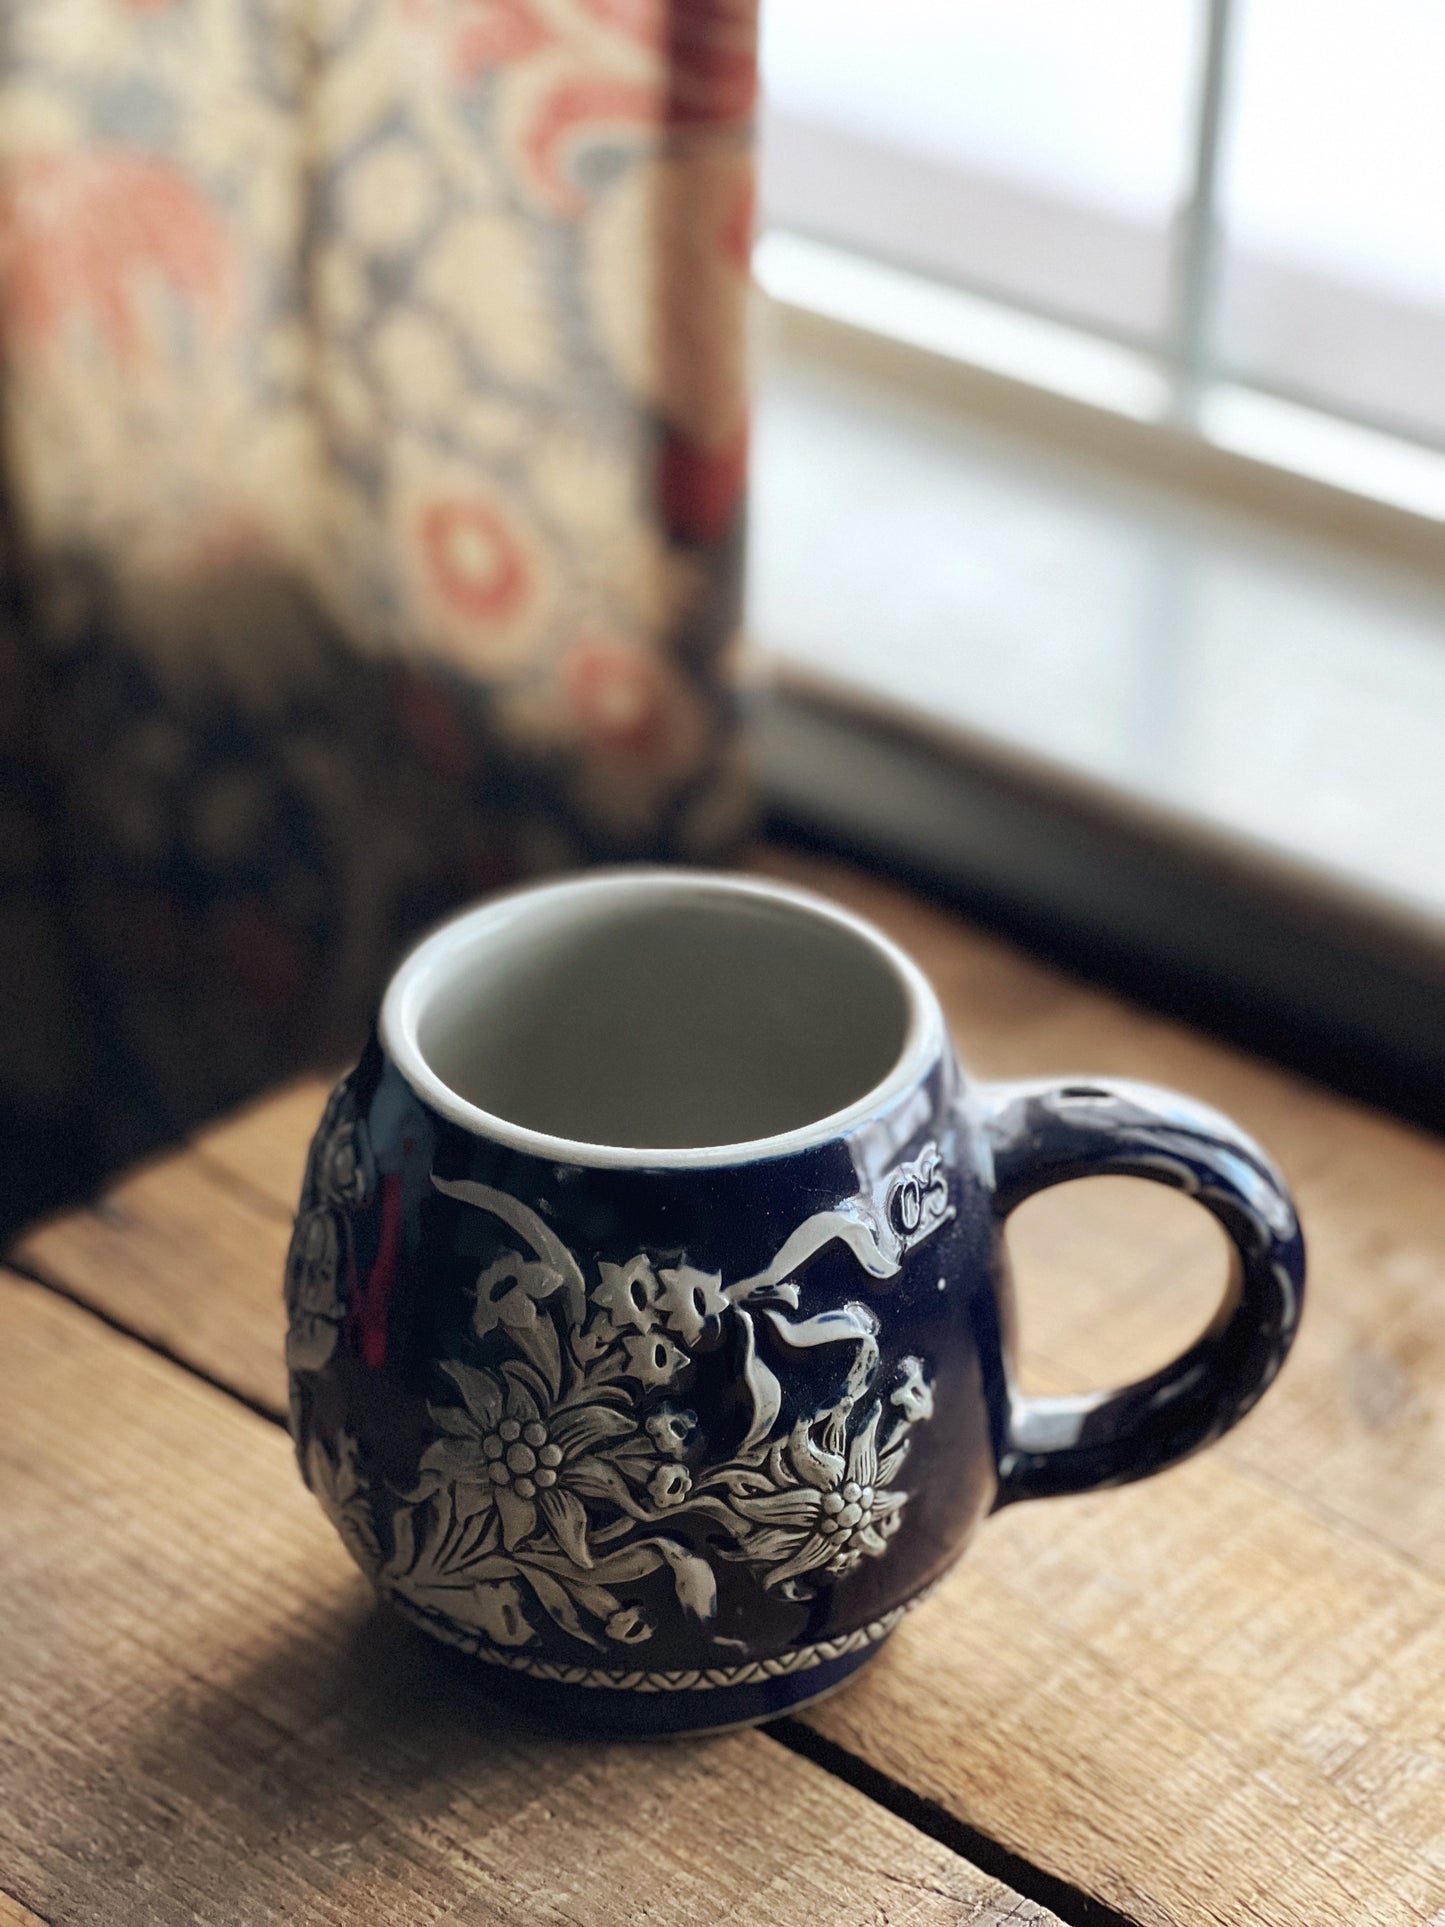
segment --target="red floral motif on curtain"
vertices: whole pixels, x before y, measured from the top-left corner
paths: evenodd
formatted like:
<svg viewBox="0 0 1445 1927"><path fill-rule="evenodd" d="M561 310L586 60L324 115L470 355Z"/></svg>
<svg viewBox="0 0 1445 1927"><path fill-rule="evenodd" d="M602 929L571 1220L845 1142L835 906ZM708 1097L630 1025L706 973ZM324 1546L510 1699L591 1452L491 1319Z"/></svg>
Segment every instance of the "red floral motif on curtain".
<svg viewBox="0 0 1445 1927"><path fill-rule="evenodd" d="M3 289L3 321L9 339L55 347L65 326L83 318L115 357L128 362L142 351L155 320L145 312L149 292L158 286L189 311L215 323L230 311L235 295L235 263L230 239L219 211L189 177L165 160L124 148L106 147L70 153L35 154L12 162L0 187L0 285Z"/></svg>
<svg viewBox="0 0 1445 1927"><path fill-rule="evenodd" d="M0 916L31 932L24 954L48 959L0 1041L0 1147L47 1145L109 1165L306 1061L344 1056L404 940L470 893L554 866L632 858L717 859L747 820L731 680L748 441L743 357L756 73L752 0L31 0L8 9L0 47L0 298L6 502L27 557L21 691L24 759L0 757L0 810L39 857L0 876Z"/></svg>

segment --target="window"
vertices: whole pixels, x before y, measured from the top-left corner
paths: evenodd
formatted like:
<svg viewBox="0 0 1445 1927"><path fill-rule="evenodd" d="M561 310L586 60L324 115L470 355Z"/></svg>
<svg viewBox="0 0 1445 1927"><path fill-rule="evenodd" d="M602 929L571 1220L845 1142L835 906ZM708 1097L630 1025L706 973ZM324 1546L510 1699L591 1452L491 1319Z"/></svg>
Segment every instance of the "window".
<svg viewBox="0 0 1445 1927"><path fill-rule="evenodd" d="M774 679L757 736L775 819L933 877L1031 940L1195 1011L1264 1012L1256 1042L1295 1031L1312 1070L1352 1051L1418 1093L1445 1020L1445 541L1445 113L1445 0L955 0L773 0L763 6L761 355L747 620Z"/></svg>
<svg viewBox="0 0 1445 1927"><path fill-rule="evenodd" d="M777 0L764 14L763 225L808 236L1129 345L1164 377L1160 413L1226 439L1255 399L1274 398L1427 446L1445 448L1445 224L1438 209L1445 145L1437 88L1445 63L1445 6L1429 0L1029 0ZM1340 479L1370 488L1359 465ZM1288 426L1280 409L1255 417Z"/></svg>

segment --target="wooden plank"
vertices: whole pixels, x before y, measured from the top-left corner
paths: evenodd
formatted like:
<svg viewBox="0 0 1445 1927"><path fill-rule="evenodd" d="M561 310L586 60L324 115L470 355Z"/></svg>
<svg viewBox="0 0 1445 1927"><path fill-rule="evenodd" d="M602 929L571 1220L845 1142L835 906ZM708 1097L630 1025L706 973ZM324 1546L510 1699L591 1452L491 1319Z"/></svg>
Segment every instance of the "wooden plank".
<svg viewBox="0 0 1445 1927"><path fill-rule="evenodd" d="M937 981L965 1052L981 1075L1117 1072L1180 1085L1231 1111L1278 1154L1298 1190L1313 1251L1312 1300L1299 1347L1279 1386L1244 1426L1202 1460L1139 1489L1018 1510L991 1523L963 1567L856 1688L812 1716L819 1731L1008 1846L1146 1922L1273 1922L1285 1927L1445 1918L1445 1660L1436 1626L1445 1627L1445 1355L1437 1309L1445 1279L1445 1148L1435 1141L1044 970L937 909L850 871L789 861L772 865L852 902L895 932ZM1016 1222L1030 1377L1041 1386L1102 1383L1153 1365L1201 1323L1218 1289L1219 1239L1203 1215L1152 1188L1119 1179L1071 1187L1029 1204ZM297 1168L314 1115L259 1110L246 1128L268 1141L264 1153L229 1145L249 1173ZM173 1292L171 1324L184 1328L191 1308Z"/></svg>
<svg viewBox="0 0 1445 1927"><path fill-rule="evenodd" d="M32 1913L6 1892L0 1889L0 1927L48 1927L39 1917Z"/></svg>
<svg viewBox="0 0 1445 1927"><path fill-rule="evenodd" d="M965 1050L984 1075L1069 1071L1136 1075L1197 1091L1268 1141L1294 1180L1313 1251L1310 1307L1297 1353L1275 1393L1221 1448L1151 1485L1004 1514L854 1690L804 1717L837 1745L1142 1921L1299 1924L1445 1920L1445 1354L1437 1313L1445 1280L1445 1146L1015 959L997 985L998 951L942 913L842 871L817 879L887 925L940 983ZM1067 1188L1027 1206L1013 1229L1033 1382L1049 1387L1108 1384L1159 1361L1197 1329L1217 1295L1222 1241L1201 1214L1140 1184L1117 1180Z"/></svg>
<svg viewBox="0 0 1445 1927"><path fill-rule="evenodd" d="M1360 1927L1445 1920L1445 1608L1440 1586L1397 1557L1323 1523L1223 1462L1200 1460L1157 1485L1012 1511L991 1522L962 1564L850 1692L802 1716L827 1738L951 1813L1149 1926Z"/></svg>
<svg viewBox="0 0 1445 1927"><path fill-rule="evenodd" d="M13 1260L273 1413L284 1414L287 1400L281 1279L290 1232L289 1216L217 1173L195 1151L185 1151L124 1179L95 1206L53 1219L20 1239Z"/></svg>
<svg viewBox="0 0 1445 1927"><path fill-rule="evenodd" d="M378 1608L298 1480L281 1430L42 1289L1 1274L0 1457L6 1467L0 1541L7 1595L0 1687L7 1713L0 1753L0 1854L11 1921L138 1923L318 1922L410 1927L419 1922L657 1923L756 1922L1042 1923L1053 1919L837 1780L756 1732L699 1743L606 1747L539 1739L502 1723L487 1706L485 1679Z"/></svg>
<svg viewBox="0 0 1445 1927"><path fill-rule="evenodd" d="M194 1137L193 1144L202 1161L274 1206L289 1221L298 1203L308 1146L336 1077L304 1077L211 1125Z"/></svg>

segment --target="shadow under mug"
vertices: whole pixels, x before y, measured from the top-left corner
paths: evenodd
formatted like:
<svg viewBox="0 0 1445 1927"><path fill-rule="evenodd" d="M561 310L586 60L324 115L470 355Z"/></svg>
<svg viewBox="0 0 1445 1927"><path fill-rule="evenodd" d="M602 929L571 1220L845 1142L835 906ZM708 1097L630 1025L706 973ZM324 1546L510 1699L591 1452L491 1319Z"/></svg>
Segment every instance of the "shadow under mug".
<svg viewBox="0 0 1445 1927"><path fill-rule="evenodd" d="M769 881L691 871L642 869L587 875L495 898L432 933L398 969L363 1059L332 1095L313 1143L287 1269L292 1427L304 1476L366 1574L408 1618L494 1668L499 1696L568 1727L674 1733L769 1718L832 1689L867 1660L1000 1505L1123 1482L1160 1470L1218 1436L1247 1413L1277 1372L1298 1327L1304 1246L1289 1196L1264 1154L1229 1120L1185 1098L1137 1084L1085 1080L976 1085L960 1069L936 998L917 966L877 930L828 901ZM1011 1294L1003 1234L1009 1212L1043 1187L1103 1172L1152 1179L1186 1193L1219 1219L1235 1257L1219 1312L1187 1352L1142 1382L1085 1397L1024 1397L1013 1383Z"/></svg>

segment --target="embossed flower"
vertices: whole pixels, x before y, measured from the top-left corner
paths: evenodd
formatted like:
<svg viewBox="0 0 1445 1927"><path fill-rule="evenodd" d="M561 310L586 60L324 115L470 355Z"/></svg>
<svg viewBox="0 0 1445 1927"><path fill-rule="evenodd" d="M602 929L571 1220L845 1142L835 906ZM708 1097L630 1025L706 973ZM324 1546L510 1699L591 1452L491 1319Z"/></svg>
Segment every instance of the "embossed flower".
<svg viewBox="0 0 1445 1927"><path fill-rule="evenodd" d="M537 1306L560 1290L561 1280L555 1266L543 1260L528 1260L514 1250L505 1250L479 1273L474 1286L476 1301L472 1319L473 1331L482 1339L499 1327L508 1328L526 1350L530 1341L543 1343L549 1351L555 1350L555 1339L551 1335L551 1321L541 1318Z"/></svg>
<svg viewBox="0 0 1445 1927"><path fill-rule="evenodd" d="M769 1588L783 1587L816 1569L841 1577L867 1557L880 1555L900 1523L906 1495L891 1488L906 1451L906 1440L895 1437L880 1455L876 1440L883 1409L875 1404L861 1429L848 1441L844 1418L838 1411L828 1415L821 1444L812 1434L817 1421L800 1421L787 1440L769 1449L766 1473L740 1478L730 1504L747 1524L740 1539L742 1556L763 1568L763 1584Z"/></svg>
<svg viewBox="0 0 1445 1927"><path fill-rule="evenodd" d="M655 1332L629 1337L625 1342L629 1373L646 1386L664 1386L673 1382L691 1364L688 1356L665 1335Z"/></svg>
<svg viewBox="0 0 1445 1927"><path fill-rule="evenodd" d="M679 1505L688 1497L692 1485L691 1475L687 1468L674 1462L656 1467L648 1485L648 1490L655 1504L662 1509Z"/></svg>
<svg viewBox="0 0 1445 1927"><path fill-rule="evenodd" d="M483 1523L477 1549L498 1538L508 1553L532 1541L552 1541L576 1567L593 1565L584 1500L625 1498L633 1483L644 1483L657 1460L629 1413L608 1402L554 1401L539 1374L523 1361L506 1361L496 1373L449 1362L444 1368L463 1397L464 1408L432 1404L431 1417L446 1432L424 1451L413 1501L449 1487L458 1516Z"/></svg>
<svg viewBox="0 0 1445 1927"><path fill-rule="evenodd" d="M681 1458L688 1449L697 1431L698 1420L695 1413L665 1404L646 1418L646 1429L658 1451L668 1458Z"/></svg>
<svg viewBox="0 0 1445 1927"><path fill-rule="evenodd" d="M332 1090L314 1139L308 1164L304 1202L310 1207L326 1206L352 1211L366 1202L372 1185L372 1163L365 1124L356 1115L355 1099L349 1083L344 1080Z"/></svg>
<svg viewBox="0 0 1445 1927"><path fill-rule="evenodd" d="M592 1290L591 1301L602 1310L614 1332L634 1332L644 1334L651 1332L659 1321L656 1308L661 1294L660 1281L646 1257L639 1254L624 1266L601 1260L597 1266L601 1282Z"/></svg>
<svg viewBox="0 0 1445 1927"><path fill-rule="evenodd" d="M687 1347L693 1346L709 1327L714 1328L729 1304L720 1275L685 1265L655 1270L649 1260L640 1253L623 1266L603 1261L598 1266L601 1281L591 1293L592 1302L604 1311L608 1322L616 1333L648 1335L661 1328Z"/></svg>
<svg viewBox="0 0 1445 1927"><path fill-rule="evenodd" d="M288 1255L286 1275L286 1296L289 1318L285 1357L290 1370L319 1371L330 1359L335 1349L341 1312L338 1288L340 1261L339 1236L334 1214L326 1207L303 1212L297 1218Z"/></svg>
<svg viewBox="0 0 1445 1927"><path fill-rule="evenodd" d="M709 1325L714 1326L730 1303L722 1287L721 1274L705 1272L689 1265L661 1270L659 1274L661 1288L658 1301L664 1325L688 1346L695 1344Z"/></svg>
<svg viewBox="0 0 1445 1927"><path fill-rule="evenodd" d="M605 1630L608 1637L621 1643L630 1644L640 1643L651 1637L654 1630L654 1624L641 1609L635 1606L627 1606L613 1612L606 1622Z"/></svg>
<svg viewBox="0 0 1445 1927"><path fill-rule="evenodd" d="M354 1208L365 1202L369 1186L359 1135L360 1126L352 1119L343 1119L318 1144L316 1179L319 1194L327 1202L337 1206Z"/></svg>
<svg viewBox="0 0 1445 1927"><path fill-rule="evenodd" d="M356 1439L344 1429L336 1434L333 1453L328 1453L319 1437L311 1437L301 1461L303 1478L340 1534L347 1549L364 1572L373 1575L383 1559L367 1488L358 1464L359 1450Z"/></svg>
<svg viewBox="0 0 1445 1927"><path fill-rule="evenodd" d="M909 1422L922 1422L932 1418L934 1411L934 1400L932 1388L924 1378L921 1360L910 1355L902 1361L903 1380L890 1394L889 1402Z"/></svg>

